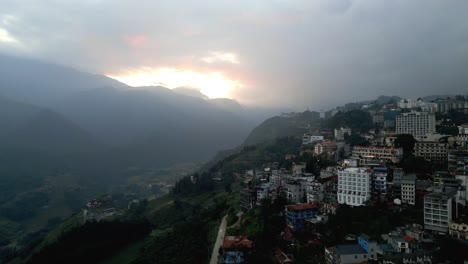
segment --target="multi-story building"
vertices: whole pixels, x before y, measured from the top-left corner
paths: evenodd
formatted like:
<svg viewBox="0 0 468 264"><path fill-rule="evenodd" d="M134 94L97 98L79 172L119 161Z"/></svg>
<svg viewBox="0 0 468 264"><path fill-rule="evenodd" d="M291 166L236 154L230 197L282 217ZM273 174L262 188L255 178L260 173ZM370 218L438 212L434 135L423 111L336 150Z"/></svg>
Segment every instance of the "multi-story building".
<svg viewBox="0 0 468 264"><path fill-rule="evenodd" d="M455 238L464 240L468 240L468 224L460 222L451 222L449 228L449 235Z"/></svg>
<svg viewBox="0 0 468 264"><path fill-rule="evenodd" d="M448 168L449 172L455 175L468 175L468 149L449 149L448 152Z"/></svg>
<svg viewBox="0 0 468 264"><path fill-rule="evenodd" d="M412 174L408 174L408 175L403 176L401 180L401 199L402 203L410 204L411 205L415 205L416 201L416 175Z"/></svg>
<svg viewBox="0 0 468 264"><path fill-rule="evenodd" d="M338 184L338 176L332 176L334 177L329 178L330 180L323 183L324 189L324 193L323 202L325 203L334 204L338 202L337 196Z"/></svg>
<svg viewBox="0 0 468 264"><path fill-rule="evenodd" d="M294 181L289 181L285 184L286 190L286 199L287 197L289 203L300 203L304 202L306 196L307 182L305 181L298 180Z"/></svg>
<svg viewBox="0 0 468 264"><path fill-rule="evenodd" d="M345 133L346 135L347 133L349 137L353 131L349 128L345 128L341 127L340 129L334 129L334 136L336 140L344 140Z"/></svg>
<svg viewBox="0 0 468 264"><path fill-rule="evenodd" d="M416 142L415 145L414 152L415 156L421 157L429 161L437 163L443 163L447 162L447 151L449 147L449 143L447 142L433 141L428 142L424 141L419 141L421 142Z"/></svg>
<svg viewBox="0 0 468 264"><path fill-rule="evenodd" d="M425 230L441 233L447 233L449 229L449 224L452 220L452 201L456 194L457 190L453 188L442 186L434 186L432 193L428 194L424 196L424 222Z"/></svg>
<svg viewBox="0 0 468 264"><path fill-rule="evenodd" d="M404 172L402 168L393 168L393 180L392 189L393 197L396 198L401 198L401 180L404 175Z"/></svg>
<svg viewBox="0 0 468 264"><path fill-rule="evenodd" d="M378 246L376 241L370 240L366 234L361 234L358 238L358 243L349 245L339 245L327 248L325 248L325 263L330 264L345 264L362 263L366 263L370 260L377 259Z"/></svg>
<svg viewBox="0 0 468 264"><path fill-rule="evenodd" d="M455 110L467 108L467 102L465 101L449 99L445 99L447 100L439 100L435 102L437 105L437 111L442 113L447 112L451 110Z"/></svg>
<svg viewBox="0 0 468 264"><path fill-rule="evenodd" d="M358 159L360 165L364 165L373 162L377 161L384 162L396 163L400 162L403 157L403 148L394 148L382 147L370 146L366 147L362 146L355 146L352 151L352 157Z"/></svg>
<svg viewBox="0 0 468 264"><path fill-rule="evenodd" d="M316 205L312 204L300 204L296 205L290 205L286 206L286 222L289 227L295 231L302 229L305 221L311 220L317 216L319 212L318 208Z"/></svg>
<svg viewBox="0 0 468 264"><path fill-rule="evenodd" d="M261 203L264 200L269 198L270 196L270 192L272 188L272 184L270 183L262 183L256 187L257 199L257 203Z"/></svg>
<svg viewBox="0 0 468 264"><path fill-rule="evenodd" d="M328 154L333 154L337 151L338 147L336 142L322 142L316 144L314 150L315 155L321 155L325 154L330 155Z"/></svg>
<svg viewBox="0 0 468 264"><path fill-rule="evenodd" d="M432 134L436 133L436 127L435 129L436 121L434 113L420 112L410 112L401 114L396 117L396 133L401 134L409 134L413 135L417 139L418 139L428 134Z"/></svg>
<svg viewBox="0 0 468 264"><path fill-rule="evenodd" d="M372 180L372 194L375 196L379 195L383 197L387 194L387 183L388 169L385 167L376 167L373 169Z"/></svg>
<svg viewBox="0 0 468 264"><path fill-rule="evenodd" d="M316 142L320 142L324 140L324 137L320 135L318 136L319 135L308 134L304 134L302 138L302 144L304 145L311 144Z"/></svg>
<svg viewBox="0 0 468 264"><path fill-rule="evenodd" d="M338 172L338 203L343 204L354 206L360 206L364 205L370 199L371 195L371 178L372 170L368 168L348 168Z"/></svg>
<svg viewBox="0 0 468 264"><path fill-rule="evenodd" d="M306 189L307 197L307 203L314 204L321 204L323 200L324 192L324 188L323 184L318 181L312 181L314 182L309 182L307 185L307 191Z"/></svg>
<svg viewBox="0 0 468 264"><path fill-rule="evenodd" d="M459 133L456 137L456 141L458 145L464 148L467 148L468 146L468 123L465 123L458 126Z"/></svg>
<svg viewBox="0 0 468 264"><path fill-rule="evenodd" d="M373 114L372 117L373 123L380 124L382 124L384 121L384 113L380 112Z"/></svg>
<svg viewBox="0 0 468 264"><path fill-rule="evenodd" d="M240 191L240 206L241 210L246 211L250 210L251 209L255 206L257 199L257 195L256 191L248 188L245 188Z"/></svg>

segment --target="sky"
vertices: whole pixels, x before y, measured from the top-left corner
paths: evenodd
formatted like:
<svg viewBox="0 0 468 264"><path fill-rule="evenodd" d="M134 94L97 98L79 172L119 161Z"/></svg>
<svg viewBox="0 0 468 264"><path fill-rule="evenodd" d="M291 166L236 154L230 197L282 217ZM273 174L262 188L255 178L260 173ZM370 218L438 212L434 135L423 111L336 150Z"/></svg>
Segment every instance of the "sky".
<svg viewBox="0 0 468 264"><path fill-rule="evenodd" d="M373 99L380 95L397 95L410 98L434 94L468 94L468 1L458 0L441 1L437 0L253 0L197 0L139 0L2 0L0 7L0 52L33 58L71 66L89 72L104 74L133 86L162 85L171 88L182 86L193 87L212 97L229 97L245 104L319 110L354 101Z"/></svg>

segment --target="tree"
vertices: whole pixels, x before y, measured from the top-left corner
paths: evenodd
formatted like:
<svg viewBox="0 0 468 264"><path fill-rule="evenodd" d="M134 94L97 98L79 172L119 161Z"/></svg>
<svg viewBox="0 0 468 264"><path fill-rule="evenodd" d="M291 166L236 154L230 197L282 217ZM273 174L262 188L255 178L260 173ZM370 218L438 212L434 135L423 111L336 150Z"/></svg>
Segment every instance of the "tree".
<svg viewBox="0 0 468 264"><path fill-rule="evenodd" d="M355 134L353 134L345 138L345 142L349 144L353 147L354 146L369 146L370 144L365 138L360 136L361 135Z"/></svg>
<svg viewBox="0 0 468 264"><path fill-rule="evenodd" d="M395 140L395 146L403 148L404 154L411 154L415 146L416 141L412 135L410 134L399 134Z"/></svg>

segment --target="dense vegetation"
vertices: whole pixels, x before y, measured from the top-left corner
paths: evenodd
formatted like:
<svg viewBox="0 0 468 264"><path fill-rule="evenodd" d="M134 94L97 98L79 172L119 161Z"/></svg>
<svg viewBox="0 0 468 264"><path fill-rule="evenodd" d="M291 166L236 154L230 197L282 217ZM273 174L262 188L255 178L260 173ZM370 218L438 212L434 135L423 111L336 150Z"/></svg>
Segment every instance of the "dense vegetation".
<svg viewBox="0 0 468 264"><path fill-rule="evenodd" d="M370 129L374 127L371 116L370 116L369 112L361 110L352 110L345 112L339 112L328 120L327 124L329 128L333 129L343 127L347 127L351 128L353 133L357 133L366 132Z"/></svg>
<svg viewBox="0 0 468 264"><path fill-rule="evenodd" d="M148 234L150 230L147 222L139 222L133 223L113 221L114 222L89 222L81 226L70 231L62 236L54 243L45 247L38 253L32 256L29 263L94 263L102 260L114 254L127 245L141 239Z"/></svg>
<svg viewBox="0 0 468 264"><path fill-rule="evenodd" d="M302 113L297 113L293 116L289 117L277 116L266 120L258 126L254 128L245 141L243 145L256 145L262 143L274 141L275 139L294 136L296 137L312 130L320 127L320 114L317 112L306 111Z"/></svg>

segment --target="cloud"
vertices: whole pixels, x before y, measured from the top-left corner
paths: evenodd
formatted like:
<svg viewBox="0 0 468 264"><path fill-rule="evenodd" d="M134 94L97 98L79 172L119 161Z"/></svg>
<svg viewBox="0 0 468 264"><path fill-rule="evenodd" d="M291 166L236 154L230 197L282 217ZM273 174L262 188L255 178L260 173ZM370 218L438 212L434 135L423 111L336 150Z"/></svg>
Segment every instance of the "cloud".
<svg viewBox="0 0 468 264"><path fill-rule="evenodd" d="M223 78L243 84L234 87L229 94L243 103L278 105L303 109L308 106L312 109L328 108L346 102L373 98L381 94L415 97L437 93L466 93L468 85L468 30L468 1L406 0L384 1L362 0L297 0L293 1L251 0L225 1L214 0L194 1L173 0L151 1L109 0L67 1L3 0L0 14L1 28L20 43L27 43L29 56L78 67L92 72L122 75L128 70L137 71L143 67L153 69L173 68L185 72L193 72L204 76L214 73L222 74ZM0 50L14 52L11 43L0 42Z"/></svg>
<svg viewBox="0 0 468 264"><path fill-rule="evenodd" d="M4 29L0 28L0 42L9 43L18 43L18 40L11 36L9 32Z"/></svg>
<svg viewBox="0 0 468 264"><path fill-rule="evenodd" d="M222 62L226 62L234 64L238 64L240 63L238 59L236 54L227 52L211 52L210 55L202 58L201 59L203 62L211 64L213 63Z"/></svg>

